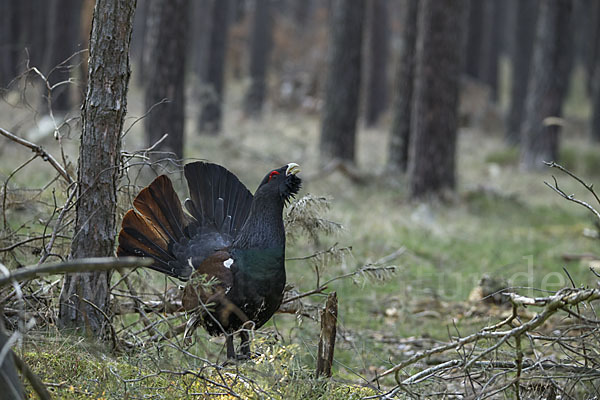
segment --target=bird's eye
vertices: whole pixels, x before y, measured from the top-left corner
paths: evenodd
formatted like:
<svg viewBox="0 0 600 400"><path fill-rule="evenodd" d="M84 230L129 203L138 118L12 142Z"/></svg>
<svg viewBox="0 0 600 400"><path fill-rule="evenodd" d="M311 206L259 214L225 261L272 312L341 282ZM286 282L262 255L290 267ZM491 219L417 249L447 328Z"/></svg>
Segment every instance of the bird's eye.
<svg viewBox="0 0 600 400"><path fill-rule="evenodd" d="M272 171L269 176L268 182L269 181L275 176L278 175L280 175L279 172L275 171Z"/></svg>

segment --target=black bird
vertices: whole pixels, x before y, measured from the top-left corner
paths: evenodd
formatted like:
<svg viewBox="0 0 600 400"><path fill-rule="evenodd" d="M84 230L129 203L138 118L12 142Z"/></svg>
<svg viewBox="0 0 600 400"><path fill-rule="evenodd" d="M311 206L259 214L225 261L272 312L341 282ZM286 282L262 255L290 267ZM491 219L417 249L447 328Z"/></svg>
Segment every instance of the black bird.
<svg viewBox="0 0 600 400"><path fill-rule="evenodd" d="M186 328L186 337L199 323L212 335L226 334L227 358L236 358L232 335L241 328L253 329L263 326L280 307L286 280L284 261L285 251L285 234L282 214L284 206L300 190L299 165L292 163L271 171L265 176L253 196L234 174L219 165L201 162L194 162L183 167L191 196L184 203L189 214L185 213L169 178L164 175L160 176L138 194L133 203L134 207L125 214L119 238L118 256L139 256L155 259L150 268L188 282L184 290L183 307L192 313ZM248 330L241 329L241 358L247 358L250 354Z"/></svg>

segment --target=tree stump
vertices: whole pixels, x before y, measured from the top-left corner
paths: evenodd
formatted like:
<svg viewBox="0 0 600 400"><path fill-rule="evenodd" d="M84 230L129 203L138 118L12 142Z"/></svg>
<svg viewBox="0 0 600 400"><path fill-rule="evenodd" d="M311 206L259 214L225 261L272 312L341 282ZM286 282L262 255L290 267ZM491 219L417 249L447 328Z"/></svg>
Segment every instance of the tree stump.
<svg viewBox="0 0 600 400"><path fill-rule="evenodd" d="M331 371L333 360L336 335L337 317L338 313L337 304L337 296L336 292L332 292L328 296L325 307L320 313L321 325L321 329L318 349L316 373L317 377L322 376L329 377L332 375Z"/></svg>

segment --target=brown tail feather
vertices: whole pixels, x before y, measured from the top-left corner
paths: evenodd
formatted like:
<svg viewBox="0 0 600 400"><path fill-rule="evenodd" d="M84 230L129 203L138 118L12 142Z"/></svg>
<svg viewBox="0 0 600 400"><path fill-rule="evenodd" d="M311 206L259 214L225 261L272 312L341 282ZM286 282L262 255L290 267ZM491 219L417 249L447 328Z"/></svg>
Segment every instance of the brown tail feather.
<svg viewBox="0 0 600 400"><path fill-rule="evenodd" d="M152 257L156 262L150 267L166 274L182 278L186 278L189 274L189 267L179 262L173 253L172 246L185 238L184 228L190 221L189 217L184 214L178 197L169 178L163 175L157 178L139 193L133 202L135 209L129 210L123 218L122 227L119 237L119 246L117 250L117 256L127 256Z"/></svg>

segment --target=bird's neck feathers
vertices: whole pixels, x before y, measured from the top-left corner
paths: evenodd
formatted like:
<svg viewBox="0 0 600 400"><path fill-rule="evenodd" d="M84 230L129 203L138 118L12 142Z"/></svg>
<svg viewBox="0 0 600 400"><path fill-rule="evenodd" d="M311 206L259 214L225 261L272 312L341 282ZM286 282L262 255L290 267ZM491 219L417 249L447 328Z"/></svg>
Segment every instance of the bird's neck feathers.
<svg viewBox="0 0 600 400"><path fill-rule="evenodd" d="M282 215L284 204L280 198L263 197L258 193L254 197L248 217L233 245L233 247L245 249L285 249L285 233Z"/></svg>

